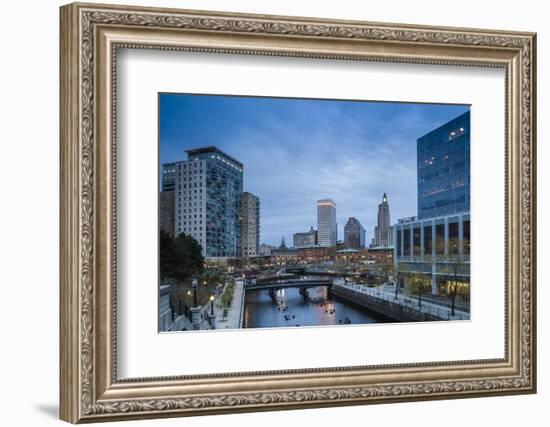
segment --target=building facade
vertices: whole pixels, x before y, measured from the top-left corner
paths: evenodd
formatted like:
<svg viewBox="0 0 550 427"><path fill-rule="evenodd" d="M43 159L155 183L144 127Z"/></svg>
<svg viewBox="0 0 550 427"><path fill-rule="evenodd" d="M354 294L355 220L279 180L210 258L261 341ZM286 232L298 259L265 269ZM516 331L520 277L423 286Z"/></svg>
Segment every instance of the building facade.
<svg viewBox="0 0 550 427"><path fill-rule="evenodd" d="M174 238L176 232L175 225L175 217L176 213L175 206L175 192L176 184L175 180L177 175L177 163L163 164L161 186L161 190L159 196L159 226L160 230L164 231Z"/></svg>
<svg viewBox="0 0 550 427"><path fill-rule="evenodd" d="M170 302L170 285L161 285L159 295L159 331L169 331L173 324L173 311Z"/></svg>
<svg viewBox="0 0 550 427"><path fill-rule="evenodd" d="M418 196L418 218L420 219L443 216L459 212L469 212L470 208L470 112L468 111L418 139L417 146Z"/></svg>
<svg viewBox="0 0 550 427"><path fill-rule="evenodd" d="M336 203L330 199L322 199L317 202L317 213L318 245L325 247L332 247L336 245L337 241Z"/></svg>
<svg viewBox="0 0 550 427"><path fill-rule="evenodd" d="M241 255L243 257L251 257L259 255L260 229L260 201L258 197L248 192L243 192L241 198L240 210L241 228L241 235L240 239Z"/></svg>
<svg viewBox="0 0 550 427"><path fill-rule="evenodd" d="M361 223L354 217L350 217L344 227L344 244L346 248L351 249L359 250L365 248L365 230Z"/></svg>
<svg viewBox="0 0 550 427"><path fill-rule="evenodd" d="M278 265L301 264L310 266L313 264L324 264L330 269L334 262L352 263L356 263L359 270L362 266L369 265L368 270L372 269L372 264L379 263L388 264L393 262L393 250L389 248L364 249L360 250L345 248L313 246L305 248L283 248L273 249L271 253L271 263Z"/></svg>
<svg viewBox="0 0 550 427"><path fill-rule="evenodd" d="M279 248L272 251L271 256L272 262L277 265L300 264L309 265L313 263L317 263L332 262L334 259L334 254L336 251L336 247L329 247L313 246L315 247L303 248Z"/></svg>
<svg viewBox="0 0 550 427"><path fill-rule="evenodd" d="M313 246L317 245L317 231L311 227L309 231L296 233L293 236L293 246L296 248L300 248Z"/></svg>
<svg viewBox="0 0 550 427"><path fill-rule="evenodd" d="M168 234L173 237L175 233L175 190L166 190L160 192L159 199L159 225L160 229Z"/></svg>
<svg viewBox="0 0 550 427"><path fill-rule="evenodd" d="M259 249L259 255L262 256L267 256L271 255L272 251L276 249L276 246L263 243L261 243Z"/></svg>
<svg viewBox="0 0 550 427"><path fill-rule="evenodd" d="M422 278L433 294L448 293L451 283L464 298L469 298L470 270L470 113L466 112L417 140L418 216L400 219L394 226L394 263L399 276L406 286L414 276Z"/></svg>
<svg viewBox="0 0 550 427"><path fill-rule="evenodd" d="M243 186L243 165L236 160L215 147L205 147L186 151L188 157L186 161L164 164L163 169L162 186L163 190L173 188L174 192L174 227L176 235L183 233L191 236L198 241L202 248L203 257L234 257L240 255L240 205Z"/></svg>
<svg viewBox="0 0 550 427"><path fill-rule="evenodd" d="M398 271L405 276L415 273L423 275L429 280L432 294L445 293L449 281L459 281L469 285L470 269L470 213L459 213L444 216L422 219L414 217L399 221L395 226L394 258L398 266Z"/></svg>
<svg viewBox="0 0 550 427"><path fill-rule="evenodd" d="M393 229L391 225L390 210L386 193L384 193L382 202L378 205L378 209L377 226L375 226L373 243L372 244L373 247L389 247L393 245Z"/></svg>

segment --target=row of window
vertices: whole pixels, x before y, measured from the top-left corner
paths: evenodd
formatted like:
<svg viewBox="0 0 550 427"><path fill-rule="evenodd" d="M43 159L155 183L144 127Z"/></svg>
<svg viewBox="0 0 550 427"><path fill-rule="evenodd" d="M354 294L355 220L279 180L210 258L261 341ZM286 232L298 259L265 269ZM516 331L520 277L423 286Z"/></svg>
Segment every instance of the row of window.
<svg viewBox="0 0 550 427"><path fill-rule="evenodd" d="M197 224L202 225L202 220L198 220L191 221L193 220L186 221L188 220L184 218L183 221L183 225L186 226L187 224L192 225L192 224L197 225ZM178 224L180 224L182 219L180 218L182 217L178 217Z"/></svg>
<svg viewBox="0 0 550 427"><path fill-rule="evenodd" d="M195 189L195 192L192 194L185 194L182 196L178 196L180 200L184 200L183 201L187 200L192 201L190 200L195 200L199 199L202 200L202 189L198 194Z"/></svg>
<svg viewBox="0 0 550 427"><path fill-rule="evenodd" d="M445 165L444 167L436 169L437 170L430 169L430 171L426 173L419 173L419 181L420 183L444 176L449 174L453 172L462 172L459 174L463 175L463 173L466 163L463 159L462 161L455 162L455 163L451 165Z"/></svg>
<svg viewBox="0 0 550 427"><path fill-rule="evenodd" d="M191 183L188 185L184 183L184 184L179 183L178 185L178 189L181 190L182 188L187 189L187 188L191 189L192 188L203 187L202 185L195 183L192 185ZM202 193L202 188L201 191Z"/></svg>
<svg viewBox="0 0 550 427"><path fill-rule="evenodd" d="M469 202L465 194L461 194L454 198L449 197L432 200L431 199L429 203L424 199L419 207L420 214L424 214L430 212L433 214L435 210L452 210L456 212L464 210L469 206Z"/></svg>
<svg viewBox="0 0 550 427"><path fill-rule="evenodd" d="M461 189L466 186L467 183L462 180L453 181L442 183L437 183L433 185L424 185L419 189L421 198L423 202L428 198L444 192L450 193L454 192L455 193Z"/></svg>
<svg viewBox="0 0 550 427"><path fill-rule="evenodd" d="M192 171L187 172L187 171L182 172L178 172L178 176L180 180L186 180L191 179L189 180L196 179L200 179L204 177L202 168L198 170Z"/></svg>
<svg viewBox="0 0 550 427"><path fill-rule="evenodd" d="M460 142L465 139L469 139L469 131L464 125L459 128L449 131L449 127L437 130L419 139L418 150L418 154L428 151L432 150L436 147L443 145L448 146L457 142L456 139L460 138ZM464 131L459 131L461 127ZM453 131L456 134L452 135Z"/></svg>
<svg viewBox="0 0 550 427"><path fill-rule="evenodd" d="M459 222L448 222L448 240L445 240L445 224L435 224L435 237L433 234L432 224L423 225L424 237L423 243L421 239L422 234L420 225L413 227L412 232L410 228L397 229L396 244L397 256L424 255L430 255L433 251L437 255L443 255L446 247L449 254L454 255L459 253L461 244L463 247L463 254L469 255L470 251L470 221L468 220L463 222L463 237L459 236ZM424 253L421 252L423 247Z"/></svg>

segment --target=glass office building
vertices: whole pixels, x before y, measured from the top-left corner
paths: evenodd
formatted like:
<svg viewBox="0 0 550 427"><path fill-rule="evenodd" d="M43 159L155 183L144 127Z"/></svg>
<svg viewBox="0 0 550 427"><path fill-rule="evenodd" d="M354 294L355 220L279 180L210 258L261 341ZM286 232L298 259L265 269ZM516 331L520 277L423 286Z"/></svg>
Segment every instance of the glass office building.
<svg viewBox="0 0 550 427"><path fill-rule="evenodd" d="M436 217L463 212L469 212L470 208L470 112L468 111L418 139L417 144L418 190L418 218L422 219Z"/></svg>
<svg viewBox="0 0 550 427"><path fill-rule="evenodd" d="M365 229L359 221L354 217L350 217L344 227L344 244L346 248L351 249L360 250L365 248Z"/></svg>
<svg viewBox="0 0 550 427"><path fill-rule="evenodd" d="M426 284L430 284L432 294L448 294L450 284L459 282L465 299L469 299L470 265L470 112L468 111L437 128L417 140L418 216L400 219L394 226L394 262L398 272L401 285L407 286L413 277L418 276L424 277Z"/></svg>

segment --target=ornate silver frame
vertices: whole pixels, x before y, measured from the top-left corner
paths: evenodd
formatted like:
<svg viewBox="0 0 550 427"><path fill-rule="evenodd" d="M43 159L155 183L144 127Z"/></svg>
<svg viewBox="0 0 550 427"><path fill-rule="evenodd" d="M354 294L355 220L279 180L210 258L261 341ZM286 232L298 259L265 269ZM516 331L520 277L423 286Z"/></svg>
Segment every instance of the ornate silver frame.
<svg viewBox="0 0 550 427"><path fill-rule="evenodd" d="M91 4L73 4L61 7L61 38L60 125L61 145L60 354L61 418L72 423L124 419L191 415L482 396L500 394L535 393L536 387L535 282L536 278L535 87L536 38L534 33L418 26L274 16L251 15ZM116 75L114 71L117 47L161 49L338 59L501 67L506 70L506 109L506 251L506 326L504 359L243 373L167 378L146 378L122 381L116 378L116 280L115 129Z"/></svg>

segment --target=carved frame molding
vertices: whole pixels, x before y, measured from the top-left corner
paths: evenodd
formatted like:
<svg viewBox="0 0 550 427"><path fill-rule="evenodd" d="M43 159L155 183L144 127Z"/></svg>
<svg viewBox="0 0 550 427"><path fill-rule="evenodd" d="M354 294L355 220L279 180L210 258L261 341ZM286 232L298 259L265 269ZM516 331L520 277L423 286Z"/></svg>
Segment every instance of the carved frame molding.
<svg viewBox="0 0 550 427"><path fill-rule="evenodd" d="M523 33L314 19L85 4L72 4L61 8L61 297L61 419L74 422L200 414L431 399L534 392L536 383L535 252L536 208L535 157L535 34ZM149 378L121 381L116 379L116 185L114 177L116 170L116 52L119 47L306 57L334 59L503 67L507 72L506 169L506 328L505 359L498 360L333 368L167 378ZM284 386L289 379L300 384L295 387Z"/></svg>

